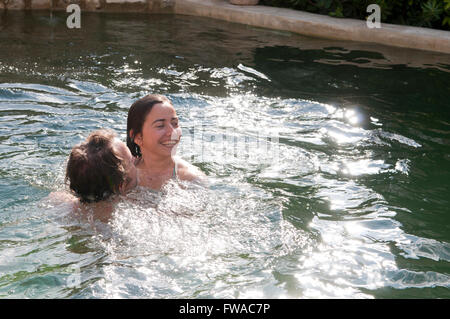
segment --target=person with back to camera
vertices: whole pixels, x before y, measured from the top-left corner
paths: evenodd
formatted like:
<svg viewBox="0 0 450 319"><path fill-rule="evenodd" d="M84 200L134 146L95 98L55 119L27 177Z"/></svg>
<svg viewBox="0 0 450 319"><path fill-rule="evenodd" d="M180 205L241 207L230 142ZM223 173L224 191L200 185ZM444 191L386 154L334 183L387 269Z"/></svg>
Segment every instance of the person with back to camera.
<svg viewBox="0 0 450 319"><path fill-rule="evenodd" d="M93 212L95 218L102 220L108 219L112 211L114 200L114 195L127 193L137 185L137 173L134 163L134 159L125 143L119 140L114 132L110 130L102 129L91 133L85 141L73 147L67 163L65 180L69 182L69 187L72 194L57 192L50 194L50 199L55 200L59 202L63 201L72 203L74 209L81 208L85 213L88 209Z"/></svg>
<svg viewBox="0 0 450 319"><path fill-rule="evenodd" d="M147 187L153 190L160 190L162 186L172 179L184 181L204 181L206 177L199 169L180 158L174 156L176 152L176 148L181 138L181 130L176 112L170 100L166 97L162 95L152 94L135 101L129 109L127 121L127 145L131 152L136 158L135 164L138 171L138 185Z"/></svg>

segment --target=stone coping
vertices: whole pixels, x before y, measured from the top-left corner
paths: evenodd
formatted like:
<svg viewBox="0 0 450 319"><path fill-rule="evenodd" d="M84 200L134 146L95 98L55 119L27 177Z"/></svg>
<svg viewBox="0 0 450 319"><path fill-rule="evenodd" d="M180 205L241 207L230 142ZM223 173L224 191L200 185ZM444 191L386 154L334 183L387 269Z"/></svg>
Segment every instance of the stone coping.
<svg viewBox="0 0 450 319"><path fill-rule="evenodd" d="M279 8L260 5L250 6L231 5L227 0L9 0L0 2L0 9L7 3L8 9L22 10L27 9L43 9L64 10L69 3L78 3L83 11L112 12L170 13L206 17L254 26L291 32L318 38L380 44L390 46L445 53L450 54L450 32L425 28L395 25L382 23L379 29L367 27L366 22L361 20L336 18L284 8Z"/></svg>
<svg viewBox="0 0 450 319"><path fill-rule="evenodd" d="M308 36L332 39L374 43L398 47L425 50L446 53L450 54L450 32L446 31L407 26L402 26L382 23L379 29L367 27L366 22L361 20L336 18L289 9L258 5L254 6L240 6L229 4L227 0L175 0L175 13L207 17L272 29L288 31Z"/></svg>

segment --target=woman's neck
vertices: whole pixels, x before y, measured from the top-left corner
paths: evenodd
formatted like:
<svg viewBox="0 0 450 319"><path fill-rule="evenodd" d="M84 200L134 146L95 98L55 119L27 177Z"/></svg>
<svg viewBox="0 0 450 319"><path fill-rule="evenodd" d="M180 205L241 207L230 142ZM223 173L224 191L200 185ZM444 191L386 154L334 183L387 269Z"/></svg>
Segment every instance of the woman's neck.
<svg viewBox="0 0 450 319"><path fill-rule="evenodd" d="M163 173L173 168L175 162L172 156L167 156L165 157L147 153L142 151L142 155L140 159L139 163L137 167L140 169L144 169L156 173Z"/></svg>

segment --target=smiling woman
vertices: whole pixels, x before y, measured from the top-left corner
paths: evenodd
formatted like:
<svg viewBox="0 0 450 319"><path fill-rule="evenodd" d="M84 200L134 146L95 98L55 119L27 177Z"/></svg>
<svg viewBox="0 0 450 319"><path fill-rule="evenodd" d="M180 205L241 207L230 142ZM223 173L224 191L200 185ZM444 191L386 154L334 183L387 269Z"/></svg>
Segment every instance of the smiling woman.
<svg viewBox="0 0 450 319"><path fill-rule="evenodd" d="M201 171L185 161L175 157L176 150L181 138L181 128L179 127L177 114L171 102L166 96L156 95L148 95L134 102L130 108L128 113L127 126L127 145L133 155L137 158L136 165L138 169L138 185L148 187L152 189L158 190L171 179L187 180L189 181L201 179L204 175Z"/></svg>

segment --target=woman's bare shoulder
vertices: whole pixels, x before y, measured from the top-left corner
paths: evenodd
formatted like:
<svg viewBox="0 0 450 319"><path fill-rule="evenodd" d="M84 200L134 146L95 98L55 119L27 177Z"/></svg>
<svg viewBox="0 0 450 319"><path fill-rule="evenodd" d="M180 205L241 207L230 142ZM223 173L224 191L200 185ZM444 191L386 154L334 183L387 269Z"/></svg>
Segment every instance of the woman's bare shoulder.
<svg viewBox="0 0 450 319"><path fill-rule="evenodd" d="M189 181L198 180L206 180L206 176L200 169L186 161L180 158L176 158L177 168L177 175L180 180L185 180Z"/></svg>

